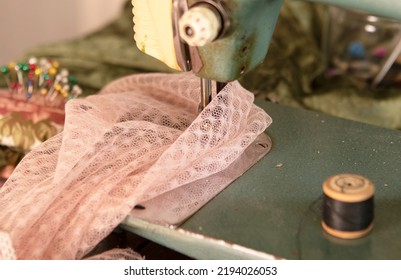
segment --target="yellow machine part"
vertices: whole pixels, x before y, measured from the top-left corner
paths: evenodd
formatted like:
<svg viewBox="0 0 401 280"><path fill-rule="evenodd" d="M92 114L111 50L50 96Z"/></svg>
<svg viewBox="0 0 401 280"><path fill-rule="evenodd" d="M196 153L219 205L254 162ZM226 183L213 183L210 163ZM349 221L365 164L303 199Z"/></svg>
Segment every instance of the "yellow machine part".
<svg viewBox="0 0 401 280"><path fill-rule="evenodd" d="M134 19L134 37L137 47L143 52L163 62L170 67L177 70L181 70L177 63L174 45L173 35L172 12L172 0L132 0Z"/></svg>

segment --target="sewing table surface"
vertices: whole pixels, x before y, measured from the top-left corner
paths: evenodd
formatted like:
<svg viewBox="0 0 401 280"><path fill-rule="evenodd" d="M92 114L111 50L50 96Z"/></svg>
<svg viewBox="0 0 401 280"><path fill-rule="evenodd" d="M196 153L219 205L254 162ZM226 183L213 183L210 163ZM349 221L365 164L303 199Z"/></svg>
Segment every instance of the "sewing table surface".
<svg viewBox="0 0 401 280"><path fill-rule="evenodd" d="M170 228L157 225L128 216L121 227L191 257L199 259L268 259L272 258L299 259L401 259L401 131L388 129L334 117L301 109L292 108L263 101L257 99L255 103L264 109L273 118L273 123L266 131L272 140L273 146L270 152L254 166L225 189L178 228ZM328 235L321 229L322 205L322 183L330 176L341 173L355 173L366 177L374 183L376 190L375 194L374 227L371 233L365 237L353 240L342 240Z"/></svg>

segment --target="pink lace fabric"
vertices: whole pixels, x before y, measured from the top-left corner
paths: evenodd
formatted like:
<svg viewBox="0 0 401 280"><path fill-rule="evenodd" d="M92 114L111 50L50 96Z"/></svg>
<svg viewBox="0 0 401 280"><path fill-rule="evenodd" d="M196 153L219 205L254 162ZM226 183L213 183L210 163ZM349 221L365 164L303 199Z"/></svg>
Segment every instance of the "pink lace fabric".
<svg viewBox="0 0 401 280"><path fill-rule="evenodd" d="M253 94L247 91L237 82L229 83L201 113L196 113L199 102L199 78L189 74L144 74L127 77L116 81L107 86L97 95L68 102L66 106L66 118L64 131L31 151L22 161L0 191L0 230L11 238L12 248L0 242L0 257L12 249L17 259L81 259L116 227L127 215L135 205L194 181L204 178L223 170L236 160L251 142L270 125L271 119L264 111L253 104Z"/></svg>
<svg viewBox="0 0 401 280"><path fill-rule="evenodd" d="M0 231L0 260L15 260L16 258L14 250L12 244L11 240L8 234Z"/></svg>

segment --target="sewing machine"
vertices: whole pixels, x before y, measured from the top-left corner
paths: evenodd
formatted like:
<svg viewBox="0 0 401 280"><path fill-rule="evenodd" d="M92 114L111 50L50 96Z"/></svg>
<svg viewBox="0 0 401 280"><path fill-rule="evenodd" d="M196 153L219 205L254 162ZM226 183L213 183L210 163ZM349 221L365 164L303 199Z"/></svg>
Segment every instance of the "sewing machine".
<svg viewBox="0 0 401 280"><path fill-rule="evenodd" d="M256 103L272 116L274 123L268 130L274 144L270 154L233 183L223 192L178 228L172 229L129 216L121 226L126 229L195 258L262 258L267 259L271 258L400 259L401 246L392 240L397 240L400 226L398 218L401 214L399 180L395 174L401 174L401 136L400 132L349 121L257 100ZM181 71L191 71L201 78L201 110L210 102L213 91L220 91L227 82L235 80L248 73L264 60L283 0L209 0L203 1L187 0L133 0L136 45L144 52L162 61L172 68ZM320 228L319 223L321 212L315 202L321 193L321 185L324 179L331 175L345 172L365 175L376 182L378 202L376 206L375 230L367 237L357 240L343 241L327 236ZM370 13L401 20L401 2L394 0L373 1L322 0L314 2L327 3L366 11Z"/></svg>
<svg viewBox="0 0 401 280"><path fill-rule="evenodd" d="M201 94L200 111L210 102L212 91L212 84L216 84L217 92L224 87L224 83L235 80L247 74L263 61L266 55L283 0L277 0L182 0L148 1L132 0L133 4L135 39L138 48L147 54L161 60L171 68L181 71L191 71L201 78ZM360 1L332 0L314 0L318 2L339 5L345 7L359 9L374 14L401 20L401 2L392 0L376 1L372 0Z"/></svg>

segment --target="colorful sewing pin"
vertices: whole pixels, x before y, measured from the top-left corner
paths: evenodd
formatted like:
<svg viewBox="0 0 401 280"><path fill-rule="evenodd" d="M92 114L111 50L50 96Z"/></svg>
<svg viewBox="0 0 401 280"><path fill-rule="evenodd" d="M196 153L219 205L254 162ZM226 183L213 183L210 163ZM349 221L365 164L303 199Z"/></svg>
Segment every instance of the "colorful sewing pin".
<svg viewBox="0 0 401 280"><path fill-rule="evenodd" d="M35 58L30 58L28 62L28 64L29 70L27 75L28 79L27 84L27 90L26 97L28 101L33 95L35 85L36 75L35 75L37 59Z"/></svg>
<svg viewBox="0 0 401 280"><path fill-rule="evenodd" d="M7 66L3 66L0 68L0 72L5 75L6 74L10 73L9 72L9 68Z"/></svg>
<svg viewBox="0 0 401 280"><path fill-rule="evenodd" d="M30 100L36 94L43 96L45 100L51 101L50 105L59 105L60 101L52 102L59 98L63 102L70 99L75 98L82 94L82 89L78 86L76 77L71 75L67 69L58 70L60 66L57 60L50 60L43 58L39 60L32 56L28 61L28 63L18 63L12 62L5 66L0 67L0 75L3 75L9 88L11 93L25 91L26 101Z"/></svg>
<svg viewBox="0 0 401 280"><path fill-rule="evenodd" d="M69 94L70 87L67 83L66 85L64 85L60 91L60 92L64 98L68 98Z"/></svg>
<svg viewBox="0 0 401 280"><path fill-rule="evenodd" d="M53 61L49 61L52 67L56 69L60 68L58 67L60 66L58 61L56 60L51 60Z"/></svg>
<svg viewBox="0 0 401 280"><path fill-rule="evenodd" d="M59 82L55 81L54 86L53 84L53 88L50 95L50 90L48 96L48 100L53 101L54 101L58 94L61 93L62 89L62 87Z"/></svg>
<svg viewBox="0 0 401 280"><path fill-rule="evenodd" d="M57 69L53 67L52 67L48 70L48 74L51 76L55 76L57 73Z"/></svg>
<svg viewBox="0 0 401 280"><path fill-rule="evenodd" d="M29 65L36 65L38 62L37 58L35 57L31 57L28 61Z"/></svg>
<svg viewBox="0 0 401 280"><path fill-rule="evenodd" d="M2 73L6 82L8 88L10 88L11 81L10 80L10 71L8 67L6 66L2 66L0 69L0 73Z"/></svg>
<svg viewBox="0 0 401 280"><path fill-rule="evenodd" d="M77 85L75 85L77 84L73 85L71 92L71 94L69 98L72 99L79 97L82 93L83 92L81 88Z"/></svg>
<svg viewBox="0 0 401 280"><path fill-rule="evenodd" d="M11 72L12 69L13 71L16 65L16 63L14 62L10 62L8 65L8 67Z"/></svg>
<svg viewBox="0 0 401 280"><path fill-rule="evenodd" d="M28 64L20 63L18 65L22 72L27 73L30 69L29 65Z"/></svg>
<svg viewBox="0 0 401 280"><path fill-rule="evenodd" d="M10 82L9 87L10 93L13 93L14 91L17 87L17 83L15 82L16 78L15 68L16 64L15 62L11 62L7 65L9 72L9 78Z"/></svg>
<svg viewBox="0 0 401 280"><path fill-rule="evenodd" d="M17 77L17 82L14 82L13 87L12 85L14 91L15 89L19 94L23 88L23 73L21 67L23 66L20 64L16 64L18 65L15 65L14 69L16 73Z"/></svg>
<svg viewBox="0 0 401 280"><path fill-rule="evenodd" d="M34 88L34 82L30 80L27 83L27 88L26 99L28 100L32 97Z"/></svg>
<svg viewBox="0 0 401 280"><path fill-rule="evenodd" d="M59 84L62 78L60 74L56 75L54 82L52 86L50 86L50 89L49 89L47 94L46 97L47 100L51 100L55 99L53 97L54 94L58 94L56 92L59 87L61 87L60 84Z"/></svg>

